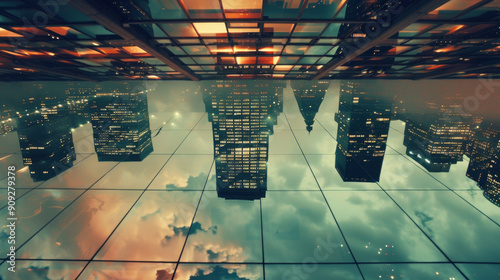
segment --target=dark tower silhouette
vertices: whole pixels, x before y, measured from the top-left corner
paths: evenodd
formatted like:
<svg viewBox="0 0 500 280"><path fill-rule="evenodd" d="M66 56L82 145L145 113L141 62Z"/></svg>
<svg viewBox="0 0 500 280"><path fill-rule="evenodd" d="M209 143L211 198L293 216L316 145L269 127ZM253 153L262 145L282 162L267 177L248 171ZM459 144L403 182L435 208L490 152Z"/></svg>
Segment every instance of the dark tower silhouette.
<svg viewBox="0 0 500 280"><path fill-rule="evenodd" d="M267 168L269 139L273 126L280 111L275 108L282 99L283 84L265 81L259 82L219 81L208 86L204 94L204 99L209 119L212 123L214 142L214 155L216 168L217 186L218 195L227 199L258 199L264 197L267 189Z"/></svg>
<svg viewBox="0 0 500 280"><path fill-rule="evenodd" d="M291 85L301 113L303 117L306 124L306 128L308 132L312 132L314 121L315 116L318 111L320 106L324 99L325 94L330 84L330 81L306 81L292 80Z"/></svg>
<svg viewBox="0 0 500 280"><path fill-rule="evenodd" d="M356 181L375 182L379 181L383 161L385 152L391 114L391 104L372 92L365 83L359 82L341 81L339 104L339 112L335 114L335 119L338 123L337 143L335 166L340 175L344 181Z"/></svg>
<svg viewBox="0 0 500 280"><path fill-rule="evenodd" d="M18 118L18 131L19 139L24 165L29 166L30 175L35 181L50 179L65 170L73 166L73 162L76 158L69 121L69 114L67 108L61 106L52 106L43 108L33 113L27 114Z"/></svg>

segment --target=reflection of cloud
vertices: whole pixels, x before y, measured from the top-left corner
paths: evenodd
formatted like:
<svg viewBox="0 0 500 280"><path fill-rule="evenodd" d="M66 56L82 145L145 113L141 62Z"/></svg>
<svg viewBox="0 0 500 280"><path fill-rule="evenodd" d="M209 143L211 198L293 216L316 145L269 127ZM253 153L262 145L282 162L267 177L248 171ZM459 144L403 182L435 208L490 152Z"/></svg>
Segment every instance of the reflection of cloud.
<svg viewBox="0 0 500 280"><path fill-rule="evenodd" d="M73 261L75 262L52 261L16 261L16 271L13 273L7 270L7 263L4 263L0 268L0 279L19 280L24 280L28 279L33 280L42 280L65 279L75 279L76 277L83 268L86 262L81 262Z"/></svg>
<svg viewBox="0 0 500 280"><path fill-rule="evenodd" d="M216 234L217 230L217 226L213 226L206 230L202 228L201 224L198 222L194 222L191 227L191 232L189 226L178 227L171 225L168 226L173 229L175 237L176 236L187 236L187 234L193 235L200 231L201 232L206 232L210 231L214 234ZM165 237L168 241L169 240L173 237L171 236L167 236Z"/></svg>
<svg viewBox="0 0 500 280"><path fill-rule="evenodd" d="M259 205L258 201L225 200L211 195L212 194L216 195L215 191L206 191L199 205L206 205L202 210L197 212L195 222L202 224L205 230L197 230L195 234L189 234L188 239L181 260L191 262L243 262L248 261L253 262L262 260L260 217Z"/></svg>
<svg viewBox="0 0 500 280"><path fill-rule="evenodd" d="M177 260L185 240L196 206L192 204L193 198L200 196L200 192L162 191L152 191L146 193L136 205L112 236L104 246L97 257L99 259L128 260L155 261L172 261Z"/></svg>
<svg viewBox="0 0 500 280"><path fill-rule="evenodd" d="M171 280L171 279L173 275L166 270L164 269L162 270L157 270L156 279L157 280Z"/></svg>
<svg viewBox="0 0 500 280"><path fill-rule="evenodd" d="M183 178L185 177L171 178L173 182L166 185L166 189L190 188L199 188L203 186L205 182L207 176L206 173L200 173L197 177L190 176L187 180Z"/></svg>

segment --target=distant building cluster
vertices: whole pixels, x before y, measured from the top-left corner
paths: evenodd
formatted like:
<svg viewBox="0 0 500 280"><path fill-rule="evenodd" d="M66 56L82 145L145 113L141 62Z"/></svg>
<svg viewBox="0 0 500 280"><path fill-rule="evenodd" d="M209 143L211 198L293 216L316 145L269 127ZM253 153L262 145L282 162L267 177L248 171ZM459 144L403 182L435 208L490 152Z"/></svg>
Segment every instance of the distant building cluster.
<svg viewBox="0 0 500 280"><path fill-rule="evenodd" d="M467 113L459 109L463 103L463 97L455 96L437 104L433 102L427 102L427 108L421 113L416 113L408 115L406 124L405 133L404 144L407 148L406 154L418 162L430 172L448 172L451 165L463 160L466 142L470 134L471 126L471 114Z"/></svg>

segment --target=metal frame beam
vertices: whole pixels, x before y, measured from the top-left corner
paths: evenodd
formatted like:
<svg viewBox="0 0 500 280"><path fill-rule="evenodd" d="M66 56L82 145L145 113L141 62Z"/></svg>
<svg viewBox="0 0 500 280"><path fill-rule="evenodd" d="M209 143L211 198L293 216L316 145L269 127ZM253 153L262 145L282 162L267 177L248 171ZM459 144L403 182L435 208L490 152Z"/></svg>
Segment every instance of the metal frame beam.
<svg viewBox="0 0 500 280"><path fill-rule="evenodd" d="M435 71L428 73L413 76L413 80L417 80L428 79L439 78L444 77L462 72L474 72L486 68L493 67L496 65L500 65L500 60L494 60L489 62L478 64L480 63L461 64L454 67L442 70Z"/></svg>
<svg viewBox="0 0 500 280"><path fill-rule="evenodd" d="M200 80L192 71L181 66L173 60L176 58L170 56L167 52L160 49L150 42L150 39L143 33L136 29L132 28L125 28L121 22L121 18L118 14L102 4L102 2L94 0L71 0L69 3L76 9L94 20L106 28L123 38L129 41L164 63L168 66L181 73L190 79L196 81Z"/></svg>
<svg viewBox="0 0 500 280"><path fill-rule="evenodd" d="M343 58L335 59L323 67L316 76L313 77L312 80L317 80L327 75L331 71L341 66L366 52L377 45L381 43L427 14L431 11L448 2L450 0L415 0L406 7L401 14L398 15L394 22L391 23L391 26L386 29L380 34L377 37L373 38L366 43L358 47L354 51ZM370 37L366 37L365 39Z"/></svg>
<svg viewBox="0 0 500 280"><path fill-rule="evenodd" d="M99 80L94 78L90 78L82 73L69 72L66 70L60 70L43 66L32 62L26 61L13 60L8 62L2 60L2 64L7 66L11 68L26 68L35 70L41 72L49 73L61 76L72 78L76 80L80 80L92 82L99 82Z"/></svg>

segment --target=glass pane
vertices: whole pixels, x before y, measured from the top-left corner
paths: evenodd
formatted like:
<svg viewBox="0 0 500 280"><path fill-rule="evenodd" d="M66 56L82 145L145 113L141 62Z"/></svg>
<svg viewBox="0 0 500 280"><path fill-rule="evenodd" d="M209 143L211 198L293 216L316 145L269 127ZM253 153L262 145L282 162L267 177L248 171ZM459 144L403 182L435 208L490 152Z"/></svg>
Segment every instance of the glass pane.
<svg viewBox="0 0 500 280"><path fill-rule="evenodd" d="M295 29L292 35L294 37L314 37L319 36L319 34L323 31L327 24L323 23L299 23L295 28Z"/></svg>
<svg viewBox="0 0 500 280"><path fill-rule="evenodd" d="M293 28L294 24L288 23L266 23L265 22L264 27L265 32L273 32L274 37L280 36L281 38L281 36L285 37L290 35L290 33Z"/></svg>
<svg viewBox="0 0 500 280"><path fill-rule="evenodd" d="M187 23L168 23L166 24L159 24L167 33L170 37L198 37L198 36L195 30L191 24Z"/></svg>
<svg viewBox="0 0 500 280"><path fill-rule="evenodd" d="M320 58L318 57L304 57L299 60L298 64L315 64L315 62Z"/></svg>
<svg viewBox="0 0 500 280"><path fill-rule="evenodd" d="M447 3L443 5L431 12L423 18L428 19L450 19L456 16L466 9L482 1L483 0L452 0Z"/></svg>
<svg viewBox="0 0 500 280"><path fill-rule="evenodd" d="M286 46L283 53L286 54L290 55L293 54L304 55L309 48L309 46L303 46L290 45Z"/></svg>
<svg viewBox="0 0 500 280"><path fill-rule="evenodd" d="M298 17L304 0L294 0L290 1L276 0L264 0L264 17L272 19L295 19Z"/></svg>
<svg viewBox="0 0 500 280"><path fill-rule="evenodd" d="M179 4L177 0L149 0L149 7L148 11L153 19L186 19L187 17Z"/></svg>
<svg viewBox="0 0 500 280"><path fill-rule="evenodd" d="M339 6L346 1L338 0L309 0L301 16L301 19L329 19L333 18Z"/></svg>
<svg viewBox="0 0 500 280"><path fill-rule="evenodd" d="M225 15L226 19L244 19L257 18L261 18L262 8L262 4L263 0L221 0Z"/></svg>
<svg viewBox="0 0 500 280"><path fill-rule="evenodd" d="M226 25L223 23L193 23L200 36L214 37L227 36L227 32Z"/></svg>
<svg viewBox="0 0 500 280"><path fill-rule="evenodd" d="M425 30L426 30L431 27L435 26L436 25L426 24L421 24L415 23L410 25L404 29L400 31L399 30L398 36L401 37L407 38L410 37L414 37Z"/></svg>
<svg viewBox="0 0 500 280"><path fill-rule="evenodd" d="M322 37L339 37L339 32L341 25L340 23L331 23L325 31L323 32Z"/></svg>
<svg viewBox="0 0 500 280"><path fill-rule="evenodd" d="M331 46L311 46L307 52L306 51L306 55L325 55L331 48Z"/></svg>
<svg viewBox="0 0 500 280"><path fill-rule="evenodd" d="M182 0L185 5L191 18L195 19L202 18L218 18L218 19L222 18L222 13L220 5L218 0Z"/></svg>
<svg viewBox="0 0 500 280"><path fill-rule="evenodd" d="M184 46L183 48L186 53L190 55L210 55L210 53L206 47L202 45L197 45L199 46Z"/></svg>

